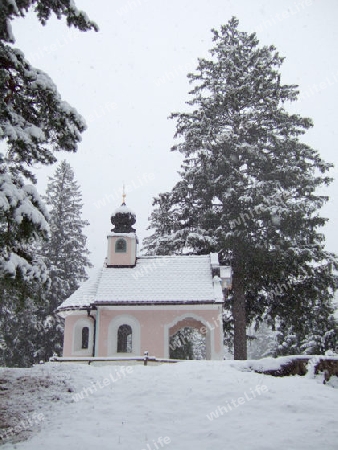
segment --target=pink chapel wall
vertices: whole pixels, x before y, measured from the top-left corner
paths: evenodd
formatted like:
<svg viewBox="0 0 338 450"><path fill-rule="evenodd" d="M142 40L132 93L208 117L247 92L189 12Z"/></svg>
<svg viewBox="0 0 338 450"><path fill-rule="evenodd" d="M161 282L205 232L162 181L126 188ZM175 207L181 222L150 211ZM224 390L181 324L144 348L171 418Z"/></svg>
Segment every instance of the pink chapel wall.
<svg viewBox="0 0 338 450"><path fill-rule="evenodd" d="M65 320L64 333L63 348L63 352L62 356L71 356L72 352L72 347L71 338L73 327L71 323L70 317L66 317Z"/></svg>
<svg viewBox="0 0 338 450"><path fill-rule="evenodd" d="M100 330L97 346L98 350L97 356L107 356L109 352L109 328L112 321L120 316L131 316L139 322L140 326L140 354L142 355L144 351L148 351L150 355L158 357L168 357L165 350L168 345L166 341L168 334L172 335L178 330L186 326L190 326L198 329L205 333L205 324L209 322L209 327L212 331L214 337L212 347L212 354L222 355L222 348L223 330L218 311L218 307L214 306L212 310L197 310L186 311L179 308L175 309L161 310L110 310L101 310L99 314ZM193 317L200 317L205 323ZM174 326L170 326L173 322Z"/></svg>
<svg viewBox="0 0 338 450"><path fill-rule="evenodd" d="M85 311L81 314L77 314L71 315L66 316L65 320L64 337L63 352L63 356L92 356L93 352L93 348L91 343L93 342L94 326L93 319L89 317ZM90 344L88 348L83 350L74 351L74 334L75 328L78 323L81 326L88 326L90 330L89 339ZM95 312L91 314L95 316Z"/></svg>
<svg viewBox="0 0 338 450"><path fill-rule="evenodd" d="M97 316L99 330L98 341L96 344L97 351L95 356L118 356L119 354L112 350L116 343L116 332L113 337L110 331L112 322L120 319L121 324L134 318L139 325L139 344L137 347L137 356L142 355L144 351L148 351L150 355L158 357L168 357L169 347L168 337L184 327L192 327L198 329L202 334L206 334L206 328L212 330L213 336L211 354L216 359L222 358L222 348L223 332L222 325L217 306L213 306L211 310L202 310L196 309L192 310L176 309L161 310L131 309L122 309L116 310L102 309ZM65 330L63 352L63 356L92 356L92 342L87 350L82 350L74 351L74 335L75 328L79 323L84 326L89 326L93 331L93 321L85 312L82 314L70 315L65 318ZM90 343L93 339L93 334L91 333ZM138 338L134 334L133 339Z"/></svg>

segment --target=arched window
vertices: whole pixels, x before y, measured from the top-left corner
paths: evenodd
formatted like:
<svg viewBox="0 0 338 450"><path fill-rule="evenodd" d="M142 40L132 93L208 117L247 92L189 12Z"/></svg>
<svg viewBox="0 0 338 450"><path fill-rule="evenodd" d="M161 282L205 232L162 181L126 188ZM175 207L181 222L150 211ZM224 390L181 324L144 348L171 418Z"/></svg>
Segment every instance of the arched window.
<svg viewBox="0 0 338 450"><path fill-rule="evenodd" d="M93 320L87 318L87 315L79 319L74 323L73 332L72 354L80 356L89 356L92 354L94 341L94 327Z"/></svg>
<svg viewBox="0 0 338 450"><path fill-rule="evenodd" d="M89 327L83 327L82 330L82 349L88 349L89 343Z"/></svg>
<svg viewBox="0 0 338 450"><path fill-rule="evenodd" d="M126 324L122 324L118 329L117 336L117 352L127 353L131 353L132 351L132 327Z"/></svg>
<svg viewBox="0 0 338 450"><path fill-rule="evenodd" d="M133 315L127 314L121 314L113 317L108 326L107 355L105 356L113 356L117 357L123 353L126 353L126 356L134 355L137 356L141 354L141 327L139 322Z"/></svg>
<svg viewBox="0 0 338 450"><path fill-rule="evenodd" d="M115 252L118 253L126 253L127 249L127 244L126 240L121 238L122 239L118 239L115 244Z"/></svg>

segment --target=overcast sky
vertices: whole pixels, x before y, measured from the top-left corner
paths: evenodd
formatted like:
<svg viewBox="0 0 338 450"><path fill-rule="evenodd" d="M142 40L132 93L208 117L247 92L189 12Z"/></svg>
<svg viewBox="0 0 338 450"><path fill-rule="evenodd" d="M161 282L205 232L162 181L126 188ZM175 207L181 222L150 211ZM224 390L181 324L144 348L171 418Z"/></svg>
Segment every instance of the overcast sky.
<svg viewBox="0 0 338 450"><path fill-rule="evenodd" d="M110 215L121 203L120 191L124 182L129 190L125 203L137 213L136 230L141 241L147 234L148 218L152 209L152 198L160 192L170 190L178 178L181 156L169 151L174 142L175 122L167 119L171 112L184 111L189 89L186 74L195 69L198 57L207 57L212 44L210 30L226 23L234 15L239 19L241 31L256 32L261 45L275 45L280 54L287 57L281 69L282 83L299 84L302 98L292 106L292 111L314 119L314 128L307 133L303 140L317 150L326 161L335 163L336 167L332 172L335 182L324 192L331 197L321 214L331 219L325 230L328 250L338 253L338 212L337 183L338 167L337 144L338 110L337 106L338 80L338 4L337 0L111 0L75 0L76 5L100 26L100 31L83 33L67 27L64 20L50 20L47 26L42 27L33 14L13 22L13 29L17 45L34 66L47 72L57 85L63 99L75 107L86 120L88 127L76 154L59 153L59 159L67 159L73 168L83 194L83 217L90 221L90 226L85 230L92 261L96 268L102 265L106 252L106 235L111 230ZM44 193L48 177L54 173L56 166L47 169L37 167L38 187L40 194Z"/></svg>

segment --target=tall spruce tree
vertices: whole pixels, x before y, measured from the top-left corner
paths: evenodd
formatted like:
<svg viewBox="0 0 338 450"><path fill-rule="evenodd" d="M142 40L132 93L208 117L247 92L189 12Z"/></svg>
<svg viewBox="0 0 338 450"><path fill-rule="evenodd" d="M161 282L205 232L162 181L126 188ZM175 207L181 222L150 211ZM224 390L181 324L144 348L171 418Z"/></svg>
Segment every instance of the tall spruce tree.
<svg viewBox="0 0 338 450"><path fill-rule="evenodd" d="M38 343L42 325L40 320L41 304L39 305L35 295L33 301L26 293L24 306L19 303L15 298L18 292L16 289L9 286L6 290L6 294L3 299L0 305L0 366L13 367L30 367L41 360Z"/></svg>
<svg viewBox="0 0 338 450"><path fill-rule="evenodd" d="M23 53L11 45L15 42L10 22L17 17L24 17L29 10L34 10L43 26L54 13L58 18L65 17L69 26L73 26L82 31L93 29L97 30L96 24L89 20L85 13L77 9L72 0L2 0L0 4L0 141L1 145L0 160L0 290L18 288L18 298L21 290L27 290L29 284L42 283L46 277L45 268L35 254L35 243L46 237L48 230L46 211L34 186L36 180L30 169L33 164L51 164L56 162L55 150L76 151L81 138L81 134L86 128L84 120L73 107L61 99L56 86L47 74L33 67L25 58Z"/></svg>
<svg viewBox="0 0 338 450"><path fill-rule="evenodd" d="M282 85L279 69L284 61L273 46L260 47L256 35L238 31L238 19L233 18L218 31L212 30L214 44L210 59L199 58L196 71L188 75L192 88L187 112L171 114L177 120L176 137L180 142L172 148L181 152L185 157L180 174L181 178L171 192L162 194L154 200L155 208L150 218L150 227L156 231L144 242L148 253L160 253L163 248L176 253L188 248L197 253L219 252L224 263L231 264L233 280L228 303L232 310L234 330L234 359L247 359L246 326L254 322L257 327L264 318L271 327L279 329L279 351L297 352L309 347L322 351L331 346L335 336L335 324L332 318L332 297L337 284L333 271L338 268L336 256L324 249L324 235L318 231L327 221L318 213L327 198L316 193L317 188L327 185L332 181L326 174L332 165L324 162L318 153L299 139L312 125L312 120L287 112L287 103L296 101L299 93L296 85ZM296 335L297 345L292 348L289 344Z"/></svg>
<svg viewBox="0 0 338 450"><path fill-rule="evenodd" d="M55 174L50 179L44 199L49 209L49 223L50 227L49 240L40 241L39 247L34 239L35 253L45 266L50 275L44 284L35 283L7 285L6 289L2 292L3 300L0 305L0 365L6 366L27 367L42 360L47 361L54 353L61 354L63 341L63 321L55 314L55 310L65 298L72 294L87 277L86 269L91 267L88 257L89 253L86 246L86 238L82 231L89 223L81 218L82 205L80 188L74 177L74 173L69 164L64 161L57 168Z"/></svg>
<svg viewBox="0 0 338 450"><path fill-rule="evenodd" d="M49 272L49 288L45 296L45 305L40 312L40 339L38 351L42 359L47 360L54 352L60 355L63 341L63 327L62 320L55 313L56 308L78 288L81 282L87 280L87 268L92 267L88 257L89 252L86 246L86 237L83 232L85 227L90 223L82 218L82 197L78 183L74 178L74 173L69 163L62 161L56 170L54 176L50 177L46 192L45 200L50 210L50 239L42 246L42 255Z"/></svg>

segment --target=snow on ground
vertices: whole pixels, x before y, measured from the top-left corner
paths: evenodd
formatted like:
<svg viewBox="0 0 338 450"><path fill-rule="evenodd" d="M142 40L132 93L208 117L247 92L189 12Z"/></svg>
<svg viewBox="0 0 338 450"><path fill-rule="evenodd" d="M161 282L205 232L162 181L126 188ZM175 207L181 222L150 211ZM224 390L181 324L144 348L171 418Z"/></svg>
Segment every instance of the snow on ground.
<svg viewBox="0 0 338 450"><path fill-rule="evenodd" d="M231 361L188 361L176 364L153 366L124 366L112 365L98 366L64 363L51 363L28 369L0 369L1 419L7 419L12 428L18 423L16 431L3 445L2 449L34 450L54 450L62 448L88 450L96 449L105 450L157 450L164 449L185 450L189 449L200 450L312 450L338 450L338 389L333 388L335 380L324 386L321 377L313 379L299 376L279 378L251 372L243 363Z"/></svg>

